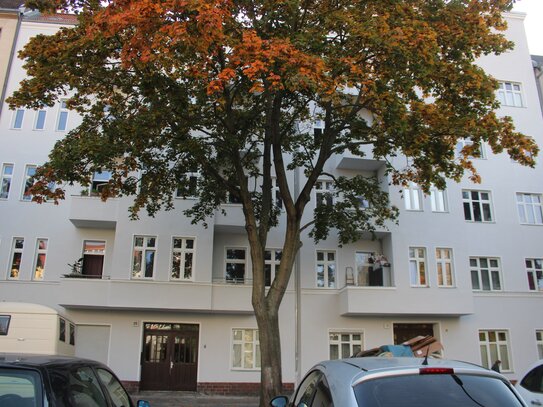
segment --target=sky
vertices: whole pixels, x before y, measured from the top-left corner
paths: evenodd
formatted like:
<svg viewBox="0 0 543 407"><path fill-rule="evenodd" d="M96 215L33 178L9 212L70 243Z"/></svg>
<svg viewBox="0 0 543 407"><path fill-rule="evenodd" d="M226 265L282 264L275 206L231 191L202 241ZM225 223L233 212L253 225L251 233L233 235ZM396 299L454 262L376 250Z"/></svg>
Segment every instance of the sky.
<svg viewBox="0 0 543 407"><path fill-rule="evenodd" d="M513 10L523 12L527 14L525 21L525 27L530 53L537 55L543 55L543 0L519 0L514 6Z"/></svg>

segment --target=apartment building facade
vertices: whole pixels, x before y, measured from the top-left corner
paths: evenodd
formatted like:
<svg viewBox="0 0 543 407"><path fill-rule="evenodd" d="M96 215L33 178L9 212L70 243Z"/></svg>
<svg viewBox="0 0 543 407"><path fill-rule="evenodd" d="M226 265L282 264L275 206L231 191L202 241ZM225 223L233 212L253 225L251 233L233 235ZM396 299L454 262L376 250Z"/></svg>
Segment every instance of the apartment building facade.
<svg viewBox="0 0 543 407"><path fill-rule="evenodd" d="M175 209L150 218L142 213L139 221L128 220L129 198L113 198L103 203L96 193L109 174L95 174L90 188L68 187L65 200L57 206L49 202L39 205L31 202L27 181L46 158L54 143L81 121L62 101L55 106L37 111L25 109L10 110L4 105L0 119L0 301L36 303L59 310L74 323L65 327L64 338L74 338L76 354L105 362L131 387L144 389L249 392L256 389L260 380L258 334L251 304L251 265L241 206L225 203L206 227L192 224L182 213L194 200L176 199ZM388 186L392 204L400 208L399 223L341 248L335 235L317 245L305 234L296 269L280 309L283 380L292 384L314 363L323 359L347 357L358 350L403 341L417 335L432 334L444 344L443 356L490 366L497 359L502 360L502 372L514 381L536 360L543 357L543 293L543 215L542 210L543 168L527 169L512 161L506 154L494 155L487 149L475 163L482 177L482 184L473 184L466 178L459 183L449 182L446 190L425 195L415 184L404 189ZM498 97L502 103L499 114L513 117L517 129L543 144L543 121L523 26L524 14L508 14L507 37L516 43L514 50L499 56L486 56L478 63L501 82ZM346 155L331 158L325 171L339 175L377 174L386 186L385 162ZM35 16L22 19L16 50L38 33L54 33L60 26L76 22L65 16ZM281 225L270 234L267 261L271 276L279 258L283 235ZM20 60L13 61L6 92L12 93L25 74ZM313 202L334 185L324 177L316 185Z"/></svg>

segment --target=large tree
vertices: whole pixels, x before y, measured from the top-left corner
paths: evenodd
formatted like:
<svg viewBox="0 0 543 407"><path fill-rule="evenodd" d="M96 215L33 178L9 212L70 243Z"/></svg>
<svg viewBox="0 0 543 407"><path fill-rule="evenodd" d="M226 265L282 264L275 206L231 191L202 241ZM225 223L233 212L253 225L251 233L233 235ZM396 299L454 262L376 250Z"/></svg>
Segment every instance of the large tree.
<svg viewBox="0 0 543 407"><path fill-rule="evenodd" d="M252 302L260 334L261 358L261 407L282 390L278 313L301 242L300 235L306 228L316 240L324 239L332 228L342 243L354 241L396 215L376 176L334 177L334 194L341 198L333 205L318 205L311 223L303 225L301 219L315 185L331 156L348 152L362 158L369 147L373 159L387 160L388 180L399 185L413 180L427 190L433 185L443 188L447 179L459 180L466 170L475 182L479 179L470 159L477 156L481 143L487 143L495 154L505 151L522 164L533 166L537 147L530 139L516 132L510 119L496 117L496 81L475 64L478 56L504 52L513 46L501 35L506 26L502 13L510 8L512 0L113 0L41 0L27 2L27 6L78 13L80 23L50 36L36 36L21 53L28 75L10 101L12 107L19 105L38 108L69 95L68 106L82 114L82 123L58 143L36 176L35 199L64 197L64 189L48 190L50 181L87 184L93 171L110 170L113 176L101 196L135 195L131 214L134 218L142 208L152 215L162 209L174 209L173 194L177 188L200 199L182 215L204 223L230 195L242 204L252 263ZM280 267L269 290L265 287L264 254L269 231L277 226L280 215L286 224ZM303 174L296 192L288 181L289 174L298 168ZM274 177L279 188L284 216L271 192ZM460 158L455 155L455 145L462 139L469 139ZM185 175L196 168L201 174L195 187ZM359 195L370 201L370 208L362 209L356 204ZM310 124L319 119L323 132L313 135ZM394 166L394 157L405 157L400 168Z"/></svg>

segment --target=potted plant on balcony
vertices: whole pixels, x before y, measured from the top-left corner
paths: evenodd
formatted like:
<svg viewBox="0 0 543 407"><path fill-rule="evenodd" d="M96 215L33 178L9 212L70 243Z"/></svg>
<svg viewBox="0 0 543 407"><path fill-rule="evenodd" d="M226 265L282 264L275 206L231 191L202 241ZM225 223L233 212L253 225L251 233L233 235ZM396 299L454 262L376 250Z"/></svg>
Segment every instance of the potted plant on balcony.
<svg viewBox="0 0 543 407"><path fill-rule="evenodd" d="M84 276L82 273L82 266L83 258L81 258L73 262L72 264L68 263L68 265L70 269L70 273L62 275L66 278L83 278Z"/></svg>

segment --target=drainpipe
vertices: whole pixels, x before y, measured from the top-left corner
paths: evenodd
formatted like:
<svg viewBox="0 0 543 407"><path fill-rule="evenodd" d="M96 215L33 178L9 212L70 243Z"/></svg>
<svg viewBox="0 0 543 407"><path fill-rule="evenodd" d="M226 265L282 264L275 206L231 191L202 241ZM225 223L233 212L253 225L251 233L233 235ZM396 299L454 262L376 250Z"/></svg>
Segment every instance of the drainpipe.
<svg viewBox="0 0 543 407"><path fill-rule="evenodd" d="M7 88L8 83L13 60L15 56L15 52L19 34L22 20L24 12L24 8L18 8L18 19L14 37L10 54L6 70L5 80L3 86L0 98L0 117L1 115L4 104L4 101L6 96Z"/></svg>
<svg viewBox="0 0 543 407"><path fill-rule="evenodd" d="M301 330L301 264L300 253L298 249L295 260L295 282L294 280L295 288L295 384L296 388L301 381L302 372L301 371ZM300 168L297 167L294 171L294 195L296 199L299 197L300 189Z"/></svg>

